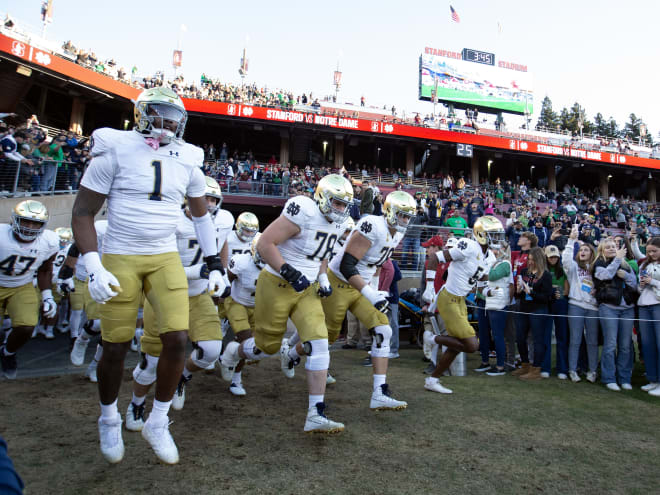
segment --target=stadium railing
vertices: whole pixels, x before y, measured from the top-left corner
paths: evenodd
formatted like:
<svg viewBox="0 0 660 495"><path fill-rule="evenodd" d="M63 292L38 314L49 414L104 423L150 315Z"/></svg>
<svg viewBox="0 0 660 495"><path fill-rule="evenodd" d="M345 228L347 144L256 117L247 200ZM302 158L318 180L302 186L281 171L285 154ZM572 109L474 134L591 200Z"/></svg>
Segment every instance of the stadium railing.
<svg viewBox="0 0 660 495"><path fill-rule="evenodd" d="M28 165L5 159L0 161L0 196L9 197L21 197L35 195L47 195L76 192L81 175L76 163L68 161L57 162L46 160L32 165Z"/></svg>

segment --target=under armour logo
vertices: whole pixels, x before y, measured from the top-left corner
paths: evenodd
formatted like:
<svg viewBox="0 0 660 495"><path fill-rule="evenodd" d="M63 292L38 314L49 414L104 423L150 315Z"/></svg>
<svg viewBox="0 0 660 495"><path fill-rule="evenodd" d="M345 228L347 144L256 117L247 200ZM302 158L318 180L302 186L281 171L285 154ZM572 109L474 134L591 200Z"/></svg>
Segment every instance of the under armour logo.
<svg viewBox="0 0 660 495"><path fill-rule="evenodd" d="M169 150L170 156L174 156L179 157L179 152L177 151Z"/></svg>
<svg viewBox="0 0 660 495"><path fill-rule="evenodd" d="M364 222L361 226L360 230L364 233L367 234L371 232L372 230L372 226L370 223L366 222Z"/></svg>
<svg viewBox="0 0 660 495"><path fill-rule="evenodd" d="M301 206L296 203L290 203L286 211L289 215L293 216L297 215L300 211Z"/></svg>

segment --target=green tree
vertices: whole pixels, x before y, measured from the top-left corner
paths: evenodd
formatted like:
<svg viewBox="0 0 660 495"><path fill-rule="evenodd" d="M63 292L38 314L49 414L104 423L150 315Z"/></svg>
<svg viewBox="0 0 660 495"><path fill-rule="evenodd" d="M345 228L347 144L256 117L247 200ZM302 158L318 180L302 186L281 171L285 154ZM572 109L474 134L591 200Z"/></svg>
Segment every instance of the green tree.
<svg viewBox="0 0 660 495"><path fill-rule="evenodd" d="M613 117L610 116L607 126L607 130L606 135L612 138L615 138L620 137L619 127L616 121Z"/></svg>
<svg viewBox="0 0 660 495"><path fill-rule="evenodd" d="M593 132L597 135L603 137L608 136L609 128L607 121L604 118L602 114L599 111L594 118L594 127Z"/></svg>
<svg viewBox="0 0 660 495"><path fill-rule="evenodd" d="M637 117L633 112L629 116L629 121L625 125L623 131L625 136L630 139L636 142L639 140L641 127L643 123L642 119Z"/></svg>
<svg viewBox="0 0 660 495"><path fill-rule="evenodd" d="M557 114L553 111L551 99L546 95L542 102L539 117L537 123L537 127L542 127L553 130L557 129L559 124L559 120Z"/></svg>
<svg viewBox="0 0 660 495"><path fill-rule="evenodd" d="M571 130L571 115L568 109L564 107L561 111L559 115L559 117L560 129L563 131L567 131Z"/></svg>

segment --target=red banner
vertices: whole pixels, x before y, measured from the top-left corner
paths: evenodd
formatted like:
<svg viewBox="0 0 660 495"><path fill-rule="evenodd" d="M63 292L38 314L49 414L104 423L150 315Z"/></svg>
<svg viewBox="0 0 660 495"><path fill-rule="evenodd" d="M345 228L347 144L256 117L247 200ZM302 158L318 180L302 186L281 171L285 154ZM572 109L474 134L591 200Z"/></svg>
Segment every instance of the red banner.
<svg viewBox="0 0 660 495"><path fill-rule="evenodd" d="M471 144L475 146L554 156L600 163L656 169L660 169L660 160L636 157L624 154L585 150L571 147L550 145L517 139L464 133L416 126L356 118L328 116L291 110L281 110L248 105L188 99L183 99L187 111L205 114L223 115L236 118L295 123L308 126L319 126L378 134L417 138L427 140ZM130 99L136 99L140 90L50 53L0 34L0 50L20 59L33 63L108 93Z"/></svg>

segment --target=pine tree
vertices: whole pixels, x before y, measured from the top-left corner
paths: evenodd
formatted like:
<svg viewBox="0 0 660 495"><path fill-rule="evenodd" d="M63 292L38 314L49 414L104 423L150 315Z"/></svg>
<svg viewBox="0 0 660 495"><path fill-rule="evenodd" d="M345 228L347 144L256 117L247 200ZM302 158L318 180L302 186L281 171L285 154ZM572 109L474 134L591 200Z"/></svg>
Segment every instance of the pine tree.
<svg viewBox="0 0 660 495"><path fill-rule="evenodd" d="M599 111L594 118L594 127L593 132L597 135L603 137L608 136L609 129L607 121L604 118L602 114Z"/></svg>
<svg viewBox="0 0 660 495"><path fill-rule="evenodd" d="M552 130L556 130L559 124L559 120L557 114L553 111L552 107L552 103L549 97L546 95L542 102L539 117L537 123L537 128L541 127Z"/></svg>

